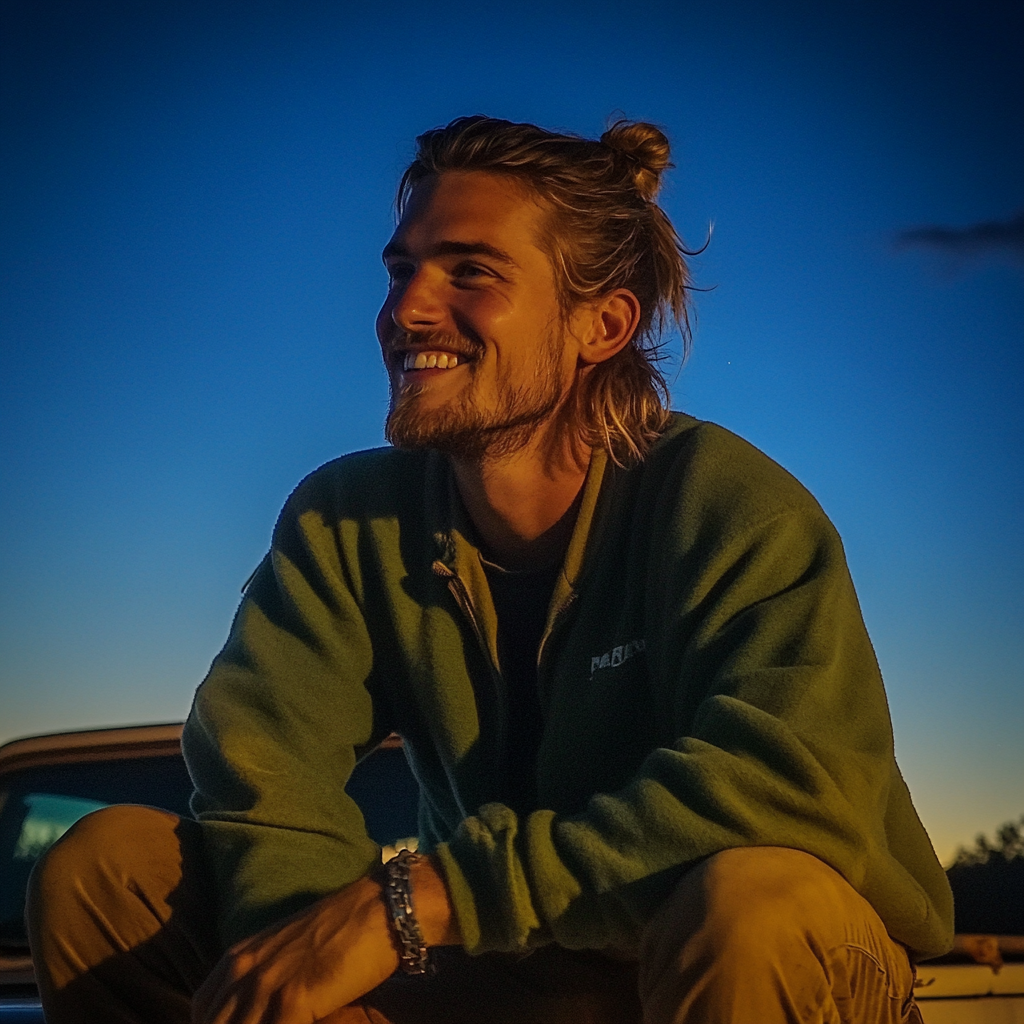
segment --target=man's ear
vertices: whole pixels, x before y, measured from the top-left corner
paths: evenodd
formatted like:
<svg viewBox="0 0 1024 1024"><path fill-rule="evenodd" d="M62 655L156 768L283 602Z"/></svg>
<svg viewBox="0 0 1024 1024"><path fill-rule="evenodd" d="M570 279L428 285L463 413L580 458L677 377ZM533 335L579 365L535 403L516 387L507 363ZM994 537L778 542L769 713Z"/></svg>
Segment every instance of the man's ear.
<svg viewBox="0 0 1024 1024"><path fill-rule="evenodd" d="M640 303L632 291L624 288L619 288L586 305L585 317L578 335L579 359L586 364L595 364L603 362L614 356L628 344L636 332L641 316Z"/></svg>

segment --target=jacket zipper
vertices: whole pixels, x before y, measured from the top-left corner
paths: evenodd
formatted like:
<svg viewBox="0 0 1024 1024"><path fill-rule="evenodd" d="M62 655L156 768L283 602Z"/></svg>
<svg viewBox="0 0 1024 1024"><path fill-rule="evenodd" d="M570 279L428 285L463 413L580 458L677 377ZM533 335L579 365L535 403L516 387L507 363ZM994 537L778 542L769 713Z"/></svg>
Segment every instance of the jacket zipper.
<svg viewBox="0 0 1024 1024"><path fill-rule="evenodd" d="M497 745L498 763L503 773L505 769L505 753L507 722L507 711L504 681L491 656L487 641L474 609L467 589L461 578L454 572L438 560L433 563L432 568L434 574L446 580L448 587L461 611L469 621L489 669L496 696L497 725Z"/></svg>
<svg viewBox="0 0 1024 1024"><path fill-rule="evenodd" d="M539 699L546 688L546 684L542 674L543 669L550 659L545 657L551 646L552 641L557 631L561 626L565 619L566 614L577 599L577 592L573 589L556 612L550 628L542 638L538 651L537 666L537 686Z"/></svg>

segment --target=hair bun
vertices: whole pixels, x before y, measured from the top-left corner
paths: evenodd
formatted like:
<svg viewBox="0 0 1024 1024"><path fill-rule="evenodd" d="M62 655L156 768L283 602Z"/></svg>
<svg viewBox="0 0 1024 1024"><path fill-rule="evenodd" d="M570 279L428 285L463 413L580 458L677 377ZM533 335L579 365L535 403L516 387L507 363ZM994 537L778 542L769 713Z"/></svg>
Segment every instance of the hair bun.
<svg viewBox="0 0 1024 1024"><path fill-rule="evenodd" d="M673 166L670 161L670 144L665 134L655 125L645 122L637 122L621 119L613 123L601 137L601 143L632 158L634 184L641 196L647 201L653 201L661 187L661 175L666 168Z"/></svg>

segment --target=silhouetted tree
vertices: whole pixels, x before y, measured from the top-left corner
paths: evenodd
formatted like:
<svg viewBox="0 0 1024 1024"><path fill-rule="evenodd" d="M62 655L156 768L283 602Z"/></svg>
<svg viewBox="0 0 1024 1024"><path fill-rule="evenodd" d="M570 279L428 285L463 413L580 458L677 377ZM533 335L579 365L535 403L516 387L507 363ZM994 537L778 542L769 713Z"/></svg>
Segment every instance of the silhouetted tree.
<svg viewBox="0 0 1024 1024"><path fill-rule="evenodd" d="M989 934L1024 935L1024 822L1024 814L1018 821L1005 823L997 829L995 842L991 842L984 834L977 835L973 849L959 847L954 862L947 873L954 894L956 932L963 934L980 933Z"/></svg>
<svg viewBox="0 0 1024 1024"><path fill-rule="evenodd" d="M990 843L986 835L982 833L977 834L973 850L960 846L956 852L953 867L959 867L987 863L993 854L1000 854L1008 861L1024 856L1024 834L1021 829L1024 825L1024 815L1016 822L1011 821L1005 823L996 830L996 844Z"/></svg>

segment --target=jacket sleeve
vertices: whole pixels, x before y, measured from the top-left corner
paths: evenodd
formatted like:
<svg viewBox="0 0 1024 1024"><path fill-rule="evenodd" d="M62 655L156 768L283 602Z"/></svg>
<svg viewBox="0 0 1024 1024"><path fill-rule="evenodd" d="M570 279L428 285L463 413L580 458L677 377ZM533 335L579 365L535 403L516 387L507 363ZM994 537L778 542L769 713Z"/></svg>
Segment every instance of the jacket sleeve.
<svg viewBox="0 0 1024 1024"><path fill-rule="evenodd" d="M357 757L389 731L378 706L375 710L366 685L372 669L372 653L359 602L361 583L357 568L343 564L336 531L346 529L316 509L326 503L308 499L318 485L312 477L293 494L276 528L272 548L248 585L225 647L197 692L183 735L183 749L195 786L192 808L202 826L207 859L215 879L221 937L227 945L363 876L379 858L379 849L368 836L358 806L343 792Z"/></svg>
<svg viewBox="0 0 1024 1024"><path fill-rule="evenodd" d="M727 848L768 844L807 851L834 867L878 910L891 934L922 956L935 955L952 944L952 908L944 875L916 818L893 756L891 727L884 692L837 534L809 496L790 508L762 510L762 514L717 517L683 503L660 531L671 543L648 578L648 653L655 698L674 725L674 742L653 750L624 789L595 795L581 813L565 816L541 810L520 821L508 808L493 803L465 821L449 842L439 848L466 943L471 950L513 949L552 940L571 948L635 948L643 926L689 864ZM893 854L885 826L894 814L899 820L899 859Z"/></svg>

